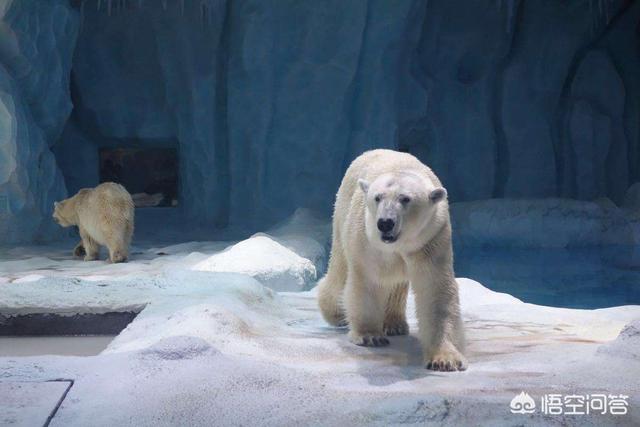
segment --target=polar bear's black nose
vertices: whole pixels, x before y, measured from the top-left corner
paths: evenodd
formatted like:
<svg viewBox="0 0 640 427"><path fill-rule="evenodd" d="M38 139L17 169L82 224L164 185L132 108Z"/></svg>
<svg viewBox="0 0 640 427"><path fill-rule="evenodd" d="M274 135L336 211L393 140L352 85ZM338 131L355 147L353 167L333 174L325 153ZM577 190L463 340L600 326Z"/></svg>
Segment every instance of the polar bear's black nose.
<svg viewBox="0 0 640 427"><path fill-rule="evenodd" d="M391 231L394 227L396 222L392 219L382 219L382 218L377 221L377 227L381 232L385 233Z"/></svg>

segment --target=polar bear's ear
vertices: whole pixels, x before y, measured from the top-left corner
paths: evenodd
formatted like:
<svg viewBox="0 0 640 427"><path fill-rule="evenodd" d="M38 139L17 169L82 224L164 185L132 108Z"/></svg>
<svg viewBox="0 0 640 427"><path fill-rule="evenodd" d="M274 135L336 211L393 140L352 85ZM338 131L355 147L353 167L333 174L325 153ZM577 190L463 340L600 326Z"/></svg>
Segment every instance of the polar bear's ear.
<svg viewBox="0 0 640 427"><path fill-rule="evenodd" d="M431 191L430 195L429 193L429 198L434 204L439 202L443 200L447 197L447 192L445 188L440 187Z"/></svg>
<svg viewBox="0 0 640 427"><path fill-rule="evenodd" d="M59 202L55 201L54 202L54 209L58 208L59 204Z"/></svg>
<svg viewBox="0 0 640 427"><path fill-rule="evenodd" d="M362 190L365 194L368 192L369 186L369 182L363 179L359 179L358 182L359 185Z"/></svg>

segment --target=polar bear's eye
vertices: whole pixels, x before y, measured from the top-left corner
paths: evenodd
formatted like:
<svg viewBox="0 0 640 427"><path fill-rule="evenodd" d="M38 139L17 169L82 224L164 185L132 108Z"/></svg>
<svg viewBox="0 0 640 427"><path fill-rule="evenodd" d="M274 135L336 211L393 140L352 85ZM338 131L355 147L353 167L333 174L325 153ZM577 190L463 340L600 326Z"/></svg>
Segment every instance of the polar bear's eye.
<svg viewBox="0 0 640 427"><path fill-rule="evenodd" d="M376 203L379 203L381 199L381 196L380 195L376 195L374 199Z"/></svg>
<svg viewBox="0 0 640 427"><path fill-rule="evenodd" d="M401 204L406 205L411 201L411 198L407 196L401 196L400 199Z"/></svg>

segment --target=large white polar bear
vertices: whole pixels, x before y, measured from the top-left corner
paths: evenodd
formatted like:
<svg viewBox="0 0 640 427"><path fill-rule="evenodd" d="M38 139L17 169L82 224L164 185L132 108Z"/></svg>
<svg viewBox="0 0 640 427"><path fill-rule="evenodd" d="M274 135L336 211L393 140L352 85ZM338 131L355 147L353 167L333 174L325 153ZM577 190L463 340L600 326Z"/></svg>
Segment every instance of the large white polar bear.
<svg viewBox="0 0 640 427"><path fill-rule="evenodd" d="M409 334L405 313L409 283L414 291L419 329L427 369L450 371L466 369L467 364L464 355L464 334L460 313L457 283L454 276L450 221L446 191L432 170L411 155L389 150L372 150L355 159L348 169L338 191L334 210L332 250L327 274L319 283L318 299L321 312L328 323L337 326L349 324L349 339L357 345L382 346L390 343L385 336Z"/></svg>

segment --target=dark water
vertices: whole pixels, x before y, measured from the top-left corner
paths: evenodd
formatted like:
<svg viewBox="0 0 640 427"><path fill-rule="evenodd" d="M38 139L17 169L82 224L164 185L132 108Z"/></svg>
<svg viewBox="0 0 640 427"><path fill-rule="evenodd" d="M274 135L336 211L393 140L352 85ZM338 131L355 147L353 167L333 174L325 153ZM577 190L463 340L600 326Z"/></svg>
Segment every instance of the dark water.
<svg viewBox="0 0 640 427"><path fill-rule="evenodd" d="M640 247L623 246L619 247L605 247L562 249L511 249L457 248L455 255L455 271L457 277L467 277L478 281L487 287L495 291L508 293L526 302L548 306L593 309L624 305L640 305Z"/></svg>
<svg viewBox="0 0 640 427"><path fill-rule="evenodd" d="M84 356L89 356L96 355L103 351L116 336L38 336L30 337L20 336L16 337L10 336L0 336L0 357L15 357L45 355Z"/></svg>

